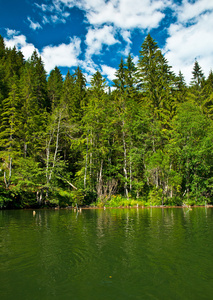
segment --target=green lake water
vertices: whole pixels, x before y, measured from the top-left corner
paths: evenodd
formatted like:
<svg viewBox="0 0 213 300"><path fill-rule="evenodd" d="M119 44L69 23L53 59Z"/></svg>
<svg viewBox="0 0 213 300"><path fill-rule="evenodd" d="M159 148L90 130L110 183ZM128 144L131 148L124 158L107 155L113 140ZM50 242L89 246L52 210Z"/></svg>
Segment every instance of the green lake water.
<svg viewBox="0 0 213 300"><path fill-rule="evenodd" d="M64 299L77 300L89 300L164 299L191 299L213 299L213 208L188 208L112 209L100 209L82 210L81 214L70 210L37 210L34 216L32 210L0 211L0 300Z"/></svg>

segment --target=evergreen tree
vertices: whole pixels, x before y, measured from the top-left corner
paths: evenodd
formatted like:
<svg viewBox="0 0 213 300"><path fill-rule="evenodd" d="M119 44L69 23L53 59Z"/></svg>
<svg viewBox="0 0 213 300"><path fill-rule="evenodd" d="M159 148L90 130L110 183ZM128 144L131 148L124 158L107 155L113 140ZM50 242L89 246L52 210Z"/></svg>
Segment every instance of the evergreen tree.
<svg viewBox="0 0 213 300"><path fill-rule="evenodd" d="M46 116L47 115L46 110L49 107L47 99L47 89L46 74L41 60L35 51L32 56L28 62L26 62L20 80L20 95L22 103L20 120L22 125L20 127L20 135L22 139L22 149L24 157L26 157L29 155L35 155L38 148L40 148L41 138L42 132L45 130Z"/></svg>
<svg viewBox="0 0 213 300"><path fill-rule="evenodd" d="M199 64L196 59L194 64L192 74L193 76L191 81L191 85L196 86L197 89L201 88L203 83L204 83L204 75L201 68Z"/></svg>
<svg viewBox="0 0 213 300"><path fill-rule="evenodd" d="M82 110L84 106L85 108L86 102L86 79L84 75L79 67L76 68L74 75L74 96L73 111L76 115L78 119L82 117Z"/></svg>
<svg viewBox="0 0 213 300"><path fill-rule="evenodd" d="M65 78L65 79L63 83L61 95L61 100L62 104L66 106L68 111L69 119L71 120L74 116L73 117L74 107L75 96L74 93L74 85L75 85L74 81L74 76L70 74L69 69L68 71Z"/></svg>
<svg viewBox="0 0 213 300"><path fill-rule="evenodd" d="M137 69L134 62L132 57L130 53L127 58L125 66L126 68L125 73L125 77L127 93L131 94L134 93L134 96L138 96L136 95L137 87Z"/></svg>
<svg viewBox="0 0 213 300"><path fill-rule="evenodd" d="M125 65L122 57L121 59L118 70L115 73L115 77L117 78L113 80L114 84L114 85L118 91L119 91L122 95L125 91L126 85L125 87L126 81L126 72Z"/></svg>
<svg viewBox="0 0 213 300"><path fill-rule="evenodd" d="M108 96L105 91L106 87L106 83L104 78L98 70L92 77L91 82L91 86L88 91L88 101L82 121L83 121L84 131L83 138L84 136L84 163L82 171L82 174L84 178L84 189L90 190L92 192L97 192L99 198L104 196L107 185L107 172L109 172L108 159L110 154L109 151L109 138L110 134L109 130L110 122L109 114L111 110L109 107Z"/></svg>
<svg viewBox="0 0 213 300"><path fill-rule="evenodd" d="M6 51L4 40L2 36L0 34L0 60L5 57L5 49Z"/></svg>
<svg viewBox="0 0 213 300"><path fill-rule="evenodd" d="M48 96L52 110L54 110L55 106L56 108L60 102L61 95L62 93L63 79L60 71L58 67L55 67L54 70L51 71L47 82Z"/></svg>
<svg viewBox="0 0 213 300"><path fill-rule="evenodd" d="M213 107L213 73L211 70L209 74L209 75L205 82L203 89L204 98L203 105L203 110L207 116L211 117L212 119Z"/></svg>
<svg viewBox="0 0 213 300"><path fill-rule="evenodd" d="M212 125L210 120L206 118L201 109L192 102L188 102L181 105L178 110L177 116L174 121L174 133L173 138L177 148L176 156L178 160L177 165L177 169L181 175L182 179L181 185L182 189L181 193L184 195L186 200L193 196L196 201L200 198L204 199L211 196L212 176L212 168L213 150L211 142L210 142L212 134Z"/></svg>
<svg viewBox="0 0 213 300"><path fill-rule="evenodd" d="M3 110L1 114L1 121L2 119L0 130L0 159L2 163L2 167L0 167L4 172L4 181L6 189L8 189L11 183L12 177L12 166L19 155L18 129L19 123L20 122L18 112L20 104L19 92L18 87L18 80L15 75L13 78L13 83L10 90L9 94L7 98L3 100Z"/></svg>
<svg viewBox="0 0 213 300"><path fill-rule="evenodd" d="M32 82L33 86L33 92L36 97L36 102L40 109L45 109L50 107L50 104L48 100L47 84L46 73L41 57L39 57L36 51L34 51L30 59L30 65L33 77L34 77Z"/></svg>
<svg viewBox="0 0 213 300"><path fill-rule="evenodd" d="M141 47L139 60L138 65L138 75L140 82L140 89L144 96L144 100L149 103L150 108L152 109L153 113L157 118L161 119L163 123L167 123L169 118L170 113L172 108L172 99L171 95L172 89L174 85L174 76L171 71L171 67L168 65L167 61L162 54L156 43L149 33L143 43Z"/></svg>
<svg viewBox="0 0 213 300"><path fill-rule="evenodd" d="M188 92L188 99L191 101L193 101L201 107L199 108L202 108L205 101L204 89L205 79L201 68L197 61L195 61L192 73L192 78Z"/></svg>

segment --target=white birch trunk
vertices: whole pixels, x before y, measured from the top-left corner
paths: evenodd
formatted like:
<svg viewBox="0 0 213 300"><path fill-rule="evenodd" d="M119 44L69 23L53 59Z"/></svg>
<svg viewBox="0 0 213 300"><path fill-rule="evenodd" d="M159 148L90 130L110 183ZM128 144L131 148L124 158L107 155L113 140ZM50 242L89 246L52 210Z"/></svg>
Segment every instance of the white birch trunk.
<svg viewBox="0 0 213 300"><path fill-rule="evenodd" d="M86 188L86 184L87 170L87 166L88 162L87 164L88 160L88 135L87 137L87 143L86 154L85 165L84 180L84 191Z"/></svg>
<svg viewBox="0 0 213 300"><path fill-rule="evenodd" d="M125 179L125 183L124 188L127 199L128 197L128 193L127 182L128 178L127 169L127 154L126 143L125 138L124 125L124 121L122 122L123 124L123 140L124 156L124 163L123 167Z"/></svg>

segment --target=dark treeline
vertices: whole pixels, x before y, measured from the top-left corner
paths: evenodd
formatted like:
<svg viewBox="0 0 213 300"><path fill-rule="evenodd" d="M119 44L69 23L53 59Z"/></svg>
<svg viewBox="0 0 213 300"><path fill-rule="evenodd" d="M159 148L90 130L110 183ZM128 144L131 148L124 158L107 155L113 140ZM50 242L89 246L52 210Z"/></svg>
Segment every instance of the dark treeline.
<svg viewBox="0 0 213 300"><path fill-rule="evenodd" d="M94 202L105 205L114 199L124 199L156 205L164 204L171 205L212 203L213 167L213 72L206 79L198 62L194 63L191 83L187 86L181 73L175 75L156 43L148 33L141 47L138 64L134 65L131 55L121 61L117 69L112 92L99 71L94 74L88 88L84 74L78 66L73 75L68 72L64 80L59 69L55 67L47 77L41 58L34 52L29 60L25 61L20 50L6 48L2 37L0 37L0 207L21 207L58 204L62 206L76 204L90 204Z"/></svg>

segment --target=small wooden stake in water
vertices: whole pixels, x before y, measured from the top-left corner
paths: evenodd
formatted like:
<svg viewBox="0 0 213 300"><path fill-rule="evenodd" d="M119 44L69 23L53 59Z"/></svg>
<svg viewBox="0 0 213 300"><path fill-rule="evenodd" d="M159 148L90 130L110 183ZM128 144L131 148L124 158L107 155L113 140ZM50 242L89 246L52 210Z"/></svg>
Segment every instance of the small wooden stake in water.
<svg viewBox="0 0 213 300"><path fill-rule="evenodd" d="M35 216L36 215L36 211L33 211L33 216Z"/></svg>

